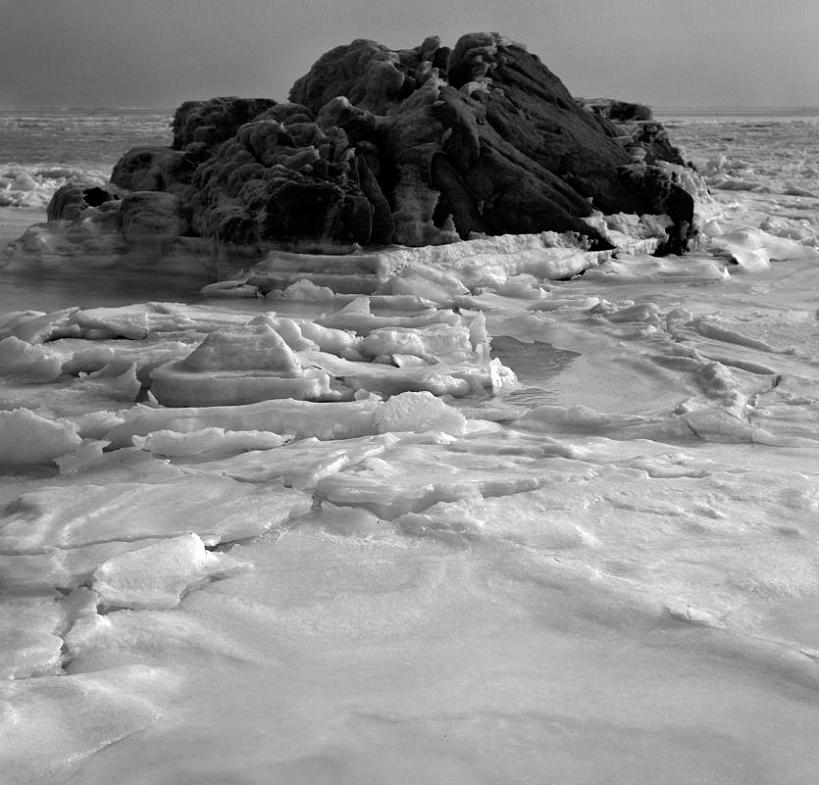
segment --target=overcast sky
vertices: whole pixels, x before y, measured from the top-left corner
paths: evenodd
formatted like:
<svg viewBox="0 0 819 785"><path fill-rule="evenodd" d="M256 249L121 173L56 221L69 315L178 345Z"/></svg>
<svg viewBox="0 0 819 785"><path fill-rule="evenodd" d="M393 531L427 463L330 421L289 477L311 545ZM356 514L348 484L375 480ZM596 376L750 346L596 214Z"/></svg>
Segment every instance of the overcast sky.
<svg viewBox="0 0 819 785"><path fill-rule="evenodd" d="M433 33L451 46L461 33L485 30L499 31L527 46L579 96L610 96L662 106L819 106L819 0L469 0L341 0L0 0L0 105L76 105L173 107L187 99L231 95L285 98L291 85L323 51L358 37L372 38L397 49L414 46Z"/></svg>

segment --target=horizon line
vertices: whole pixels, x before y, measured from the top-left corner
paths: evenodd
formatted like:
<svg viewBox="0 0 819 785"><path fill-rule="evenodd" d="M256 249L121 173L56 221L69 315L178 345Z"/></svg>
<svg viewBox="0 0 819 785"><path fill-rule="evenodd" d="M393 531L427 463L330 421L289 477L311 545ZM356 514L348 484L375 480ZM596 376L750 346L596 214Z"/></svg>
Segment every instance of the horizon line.
<svg viewBox="0 0 819 785"><path fill-rule="evenodd" d="M635 103L644 105L654 111L687 110L707 111L711 112L718 111L732 112L760 110L793 111L819 111L819 104L743 104L732 105L688 103L672 104L655 104L636 101L624 101L628 103ZM35 103L24 103L22 104L0 104L0 111L29 110L33 109L72 110L98 110L174 112L182 103L171 106L154 105L79 104ZM603 100L603 97L572 96L579 100ZM203 99L184 99L206 101L219 95ZM252 99L260 96L249 96ZM277 103L287 103L285 100ZM234 96L244 98L248 96Z"/></svg>

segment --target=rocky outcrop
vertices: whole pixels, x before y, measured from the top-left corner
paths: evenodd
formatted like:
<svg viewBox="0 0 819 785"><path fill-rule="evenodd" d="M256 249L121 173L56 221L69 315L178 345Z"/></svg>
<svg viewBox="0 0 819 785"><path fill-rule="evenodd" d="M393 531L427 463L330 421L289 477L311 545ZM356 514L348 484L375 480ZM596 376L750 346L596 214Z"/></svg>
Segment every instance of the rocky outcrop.
<svg viewBox="0 0 819 785"><path fill-rule="evenodd" d="M169 193L146 191L138 191L130 194L122 200L120 215L122 230L126 240L134 247L170 247L181 236L183 225L180 216L180 205L178 197Z"/></svg>
<svg viewBox="0 0 819 785"><path fill-rule="evenodd" d="M118 201L123 196L119 188L113 187L102 188L90 184L79 182L69 182L58 189L50 201L47 210L47 218L49 222L62 220L67 221L74 221L83 217L83 213L90 207L96 208L109 203Z"/></svg>
<svg viewBox="0 0 819 785"><path fill-rule="evenodd" d="M231 138L241 126L276 104L273 99L245 99L233 97L220 97L202 101L186 101L176 110L172 125L173 138L172 149L177 150L185 150L195 152L211 148Z"/></svg>
<svg viewBox="0 0 819 785"><path fill-rule="evenodd" d="M189 188L194 173L200 161L197 156L188 152L156 147L137 147L126 152L115 165L111 175L111 183L120 188L130 191L164 191L181 195L185 194Z"/></svg>
<svg viewBox="0 0 819 785"><path fill-rule="evenodd" d="M684 166L684 161L678 149L673 146L663 125L654 119L652 109L645 105L611 99L597 99L577 99L581 106L587 111L591 113L605 131L613 134L627 150L633 160L650 165L666 162Z"/></svg>
<svg viewBox="0 0 819 785"><path fill-rule="evenodd" d="M175 113L171 148L137 148L126 153L113 169L112 185L139 198L123 203L122 227L127 234L154 235L165 245L176 235L212 238L220 248L243 248L259 254L271 247L310 250L396 244L415 246L443 244L475 236L558 231L585 235L591 248L612 247L585 218L593 212L666 213L672 186L661 161L682 162L659 124L643 119L648 108L612 101L604 111L580 104L537 56L495 32L464 35L451 51L433 36L412 49L394 50L370 40L357 40L326 53L293 86L287 103L264 99L223 98L186 102ZM173 198L148 200L146 192L161 193Z"/></svg>

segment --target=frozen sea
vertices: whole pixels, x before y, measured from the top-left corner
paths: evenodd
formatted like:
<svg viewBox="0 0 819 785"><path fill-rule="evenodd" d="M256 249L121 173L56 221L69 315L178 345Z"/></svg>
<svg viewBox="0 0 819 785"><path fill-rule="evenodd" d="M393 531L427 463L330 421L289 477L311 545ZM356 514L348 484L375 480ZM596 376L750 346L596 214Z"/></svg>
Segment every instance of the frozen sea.
<svg viewBox="0 0 819 785"><path fill-rule="evenodd" d="M350 785L364 783L619 785L806 785L819 772L819 132L819 110L678 111L657 114L710 187L699 248L680 260L625 252L567 282L510 274L513 260L471 288L470 308L373 300L372 312L344 295L313 301L200 297L200 281L119 278L108 269L88 273L0 266L0 684L0 784L5 785ZM178 409L135 402L153 366L185 356L209 334L275 318L327 345L343 327L371 344L383 338L411 372L428 355L476 362L484 322L492 353L519 381L462 394L454 381L436 401L429 392L300 405L281 400L243 406ZM169 112L142 110L0 110L0 238L8 241L39 220L54 189L76 173L104 179L121 151L135 145L169 143ZM612 223L639 240L640 224L625 215ZM473 344L455 349L444 338L468 334Z"/></svg>

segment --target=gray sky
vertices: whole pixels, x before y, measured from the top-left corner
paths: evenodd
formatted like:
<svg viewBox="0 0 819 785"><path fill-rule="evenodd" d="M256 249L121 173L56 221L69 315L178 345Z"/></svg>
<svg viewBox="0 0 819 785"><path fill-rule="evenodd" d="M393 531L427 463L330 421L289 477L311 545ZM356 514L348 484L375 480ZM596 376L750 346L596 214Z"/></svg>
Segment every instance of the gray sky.
<svg viewBox="0 0 819 785"><path fill-rule="evenodd" d="M285 99L290 86L322 52L358 37L372 38L395 48L411 47L434 33L450 46L464 32L495 30L525 44L579 96L610 96L662 106L819 106L819 0L506 0L383 0L379 2L315 0L0 0L0 105L75 105L176 107L182 100L224 95Z"/></svg>

